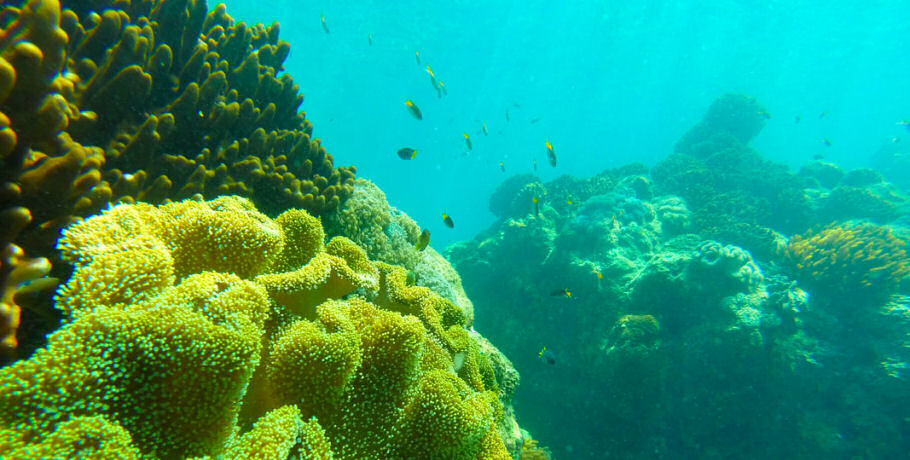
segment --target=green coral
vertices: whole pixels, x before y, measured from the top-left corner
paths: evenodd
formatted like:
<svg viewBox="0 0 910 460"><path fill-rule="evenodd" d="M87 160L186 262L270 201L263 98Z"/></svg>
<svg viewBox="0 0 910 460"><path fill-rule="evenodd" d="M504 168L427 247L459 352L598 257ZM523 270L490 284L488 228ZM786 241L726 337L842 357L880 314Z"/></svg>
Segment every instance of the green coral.
<svg viewBox="0 0 910 460"><path fill-rule="evenodd" d="M52 447L58 438L91 440L100 429L112 433L107 444L94 447L109 452L168 458L180 456L343 458L508 458L499 429L503 424L503 400L495 369L467 328L463 310L426 288L407 285L405 269L369 260L361 247L341 236L324 246L314 218L304 211L289 211L273 221L257 211L247 199L224 197L206 202L191 200L159 206L123 204L68 228L60 242L64 257L76 265L72 278L58 293L58 303L70 319L33 357L0 370L0 447L12 452ZM232 254L242 254L246 261L225 260ZM301 298L307 301L307 311L299 309Z"/></svg>

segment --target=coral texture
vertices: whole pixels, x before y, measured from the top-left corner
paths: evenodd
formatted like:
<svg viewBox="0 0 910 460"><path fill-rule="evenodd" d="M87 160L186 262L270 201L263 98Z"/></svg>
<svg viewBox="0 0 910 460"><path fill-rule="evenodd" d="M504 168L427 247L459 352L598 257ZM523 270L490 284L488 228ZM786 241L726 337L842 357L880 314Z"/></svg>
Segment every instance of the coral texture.
<svg viewBox="0 0 910 460"><path fill-rule="evenodd" d="M157 204L198 196L209 199L230 193L250 198L258 209L272 216L294 207L318 214L334 209L353 192L354 167L334 167L332 157L312 135L312 125L299 110L303 97L290 76L280 73L290 45L278 39L278 23L268 27L232 21L221 4L209 12L203 0L65 1L29 0L20 6L6 5L0 13L0 154L4 166L0 178L0 222L4 228L0 244L16 243L33 257L50 257L59 230L78 217L92 215L110 203L143 201ZM65 266L59 266L57 276L65 276ZM3 264L0 273L11 271Z"/></svg>
<svg viewBox="0 0 910 460"><path fill-rule="evenodd" d="M164 205L122 204L68 228L59 243L64 258L76 265L71 279L58 290L57 301L68 321L32 357L0 370L0 427L6 435L0 443L0 455L28 452L66 452L78 445L125 458L138 454L164 458L199 456L282 458L297 454L305 458L458 458L509 459L500 431L506 425L502 389L518 379L486 356L499 353L468 332L463 311L426 287L408 286L404 268L370 261L361 247L341 236L324 245L321 238L288 240L301 235L322 235L320 221L301 210L290 210L273 220L258 212L248 199L230 196L205 202L189 200ZM108 432L103 443L91 441Z"/></svg>

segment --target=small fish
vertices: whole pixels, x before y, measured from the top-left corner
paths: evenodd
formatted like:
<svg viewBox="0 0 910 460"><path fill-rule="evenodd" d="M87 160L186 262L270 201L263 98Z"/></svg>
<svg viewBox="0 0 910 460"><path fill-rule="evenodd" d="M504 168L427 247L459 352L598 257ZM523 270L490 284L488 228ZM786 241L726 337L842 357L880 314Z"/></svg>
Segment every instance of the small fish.
<svg viewBox="0 0 910 460"><path fill-rule="evenodd" d="M482 132L484 136L488 136L488 130L486 125L484 121L482 124Z"/></svg>
<svg viewBox="0 0 910 460"><path fill-rule="evenodd" d="M510 120L510 113L508 108L505 113L505 118L508 123Z"/></svg>
<svg viewBox="0 0 910 460"><path fill-rule="evenodd" d="M430 233L428 229L424 229L420 235L416 244L415 247L418 251L423 251L428 245L430 241Z"/></svg>
<svg viewBox="0 0 910 460"><path fill-rule="evenodd" d="M910 131L910 121L904 120L903 120L896 123L897 125L902 126L909 131Z"/></svg>
<svg viewBox="0 0 910 460"><path fill-rule="evenodd" d="M417 153L417 150L412 148L402 148L397 151L399 158L406 160L414 159Z"/></svg>
<svg viewBox="0 0 910 460"><path fill-rule="evenodd" d="M892 143L898 143L900 140L900 138L896 136L890 139Z"/></svg>
<svg viewBox="0 0 910 460"><path fill-rule="evenodd" d="M818 161L820 161L824 159L825 157L824 155L820 154L814 154L813 156L813 160Z"/></svg>
<svg viewBox="0 0 910 460"><path fill-rule="evenodd" d="M560 289L562 290L557 290L550 293L551 296L558 297L572 298L572 292L568 289Z"/></svg>
<svg viewBox="0 0 910 460"><path fill-rule="evenodd" d="M540 359L544 360L547 364L554 365L556 362L556 358L554 353L545 346L540 350L539 355Z"/></svg>
<svg viewBox="0 0 910 460"><path fill-rule="evenodd" d="M592 272L597 278L599 280L603 279L603 275L601 271L596 267L592 267Z"/></svg>
<svg viewBox="0 0 910 460"><path fill-rule="evenodd" d="M452 219L452 218L445 213L442 214L443 221L446 226L450 228L454 228L454 223Z"/></svg>
<svg viewBox="0 0 910 460"><path fill-rule="evenodd" d="M469 151L472 150L472 143L469 136L465 131L463 134L467 148Z"/></svg>
<svg viewBox="0 0 910 460"><path fill-rule="evenodd" d="M532 124L535 124L539 122L541 119L540 117L536 117L530 120L531 125Z"/></svg>
<svg viewBox="0 0 910 460"><path fill-rule="evenodd" d="M512 107L517 108L521 108L521 105L519 103L515 102L513 102L512 105Z"/></svg>
<svg viewBox="0 0 910 460"><path fill-rule="evenodd" d="M533 205L534 203L534 208L535 216L539 217L540 213L539 212L539 201L537 197L532 197Z"/></svg>
<svg viewBox="0 0 910 460"><path fill-rule="evenodd" d="M328 34L330 33L327 24L326 20L324 16L325 15L321 15L321 21L322 27L325 33Z"/></svg>
<svg viewBox="0 0 910 460"><path fill-rule="evenodd" d="M552 167L555 167L557 163L557 160L554 149L550 142L547 140L545 143L547 151L547 154L548 160Z"/></svg>
<svg viewBox="0 0 910 460"><path fill-rule="evenodd" d="M825 138L821 141L826 147L830 147L832 146L832 142L829 139Z"/></svg>
<svg viewBox="0 0 910 460"><path fill-rule="evenodd" d="M419 51L418 49L416 52L415 50L415 56L417 64L418 65L422 65L420 56Z"/></svg>
<svg viewBox="0 0 910 460"><path fill-rule="evenodd" d="M438 83L443 95L447 95L447 89L444 83L440 80L438 80Z"/></svg>
<svg viewBox="0 0 910 460"><path fill-rule="evenodd" d="M796 124L800 123L801 119L801 117L800 115L796 115L794 119Z"/></svg>
<svg viewBox="0 0 910 460"><path fill-rule="evenodd" d="M819 120L823 119L828 113L827 111L822 111L818 117Z"/></svg>
<svg viewBox="0 0 910 460"><path fill-rule="evenodd" d="M370 33L368 33L368 45L371 46L372 46L373 42L372 38L372 34Z"/></svg>
<svg viewBox="0 0 910 460"><path fill-rule="evenodd" d="M771 116L768 112L764 111L759 111L758 114L761 117L765 119L770 119L771 117Z"/></svg>
<svg viewBox="0 0 910 460"><path fill-rule="evenodd" d="M505 172L505 168L504 163L503 161L500 161L499 165L502 172Z"/></svg>
<svg viewBox="0 0 910 460"><path fill-rule="evenodd" d="M572 204L573 206L573 200L571 199L567 199L566 201L567 205L571 206Z"/></svg>
<svg viewBox="0 0 910 460"><path fill-rule="evenodd" d="M418 120L422 120L422 114L419 108L409 99L405 101L405 104L412 115Z"/></svg>
<svg viewBox="0 0 910 460"><path fill-rule="evenodd" d="M536 159L533 159L533 171L537 172L537 163Z"/></svg>

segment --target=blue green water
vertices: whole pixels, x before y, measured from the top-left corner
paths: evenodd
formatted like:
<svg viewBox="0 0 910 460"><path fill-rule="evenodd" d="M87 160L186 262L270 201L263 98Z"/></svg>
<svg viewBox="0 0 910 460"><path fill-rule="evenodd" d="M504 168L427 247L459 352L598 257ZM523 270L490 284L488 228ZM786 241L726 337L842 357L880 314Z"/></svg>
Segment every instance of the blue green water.
<svg viewBox="0 0 910 460"><path fill-rule="evenodd" d="M288 0L259 1L228 1L228 13L238 20L281 24L281 37L293 45L285 66L306 95L302 108L338 164L358 166L358 176L372 180L384 190L391 203L431 229L435 248L470 238L494 221L487 204L489 195L508 174L531 171L533 158L544 181L562 174L585 176L636 160L651 165L672 152L675 141L700 118L712 100L725 92L748 93L761 101L772 117L752 145L769 158L797 166L820 154L846 168L865 166L869 156L896 136L910 143L910 134L895 123L910 116L910 94L907 90L910 61L906 59L906 34L910 11L898 1L658 1L636 2L594 1L563 3L534 0L490 2L354 1L300 2ZM424 68L428 63L449 91L439 100ZM557 168L547 166L544 143L549 139L558 154ZM414 120L403 105L407 98L416 102L424 114L423 121ZM411 162L399 160L394 152L405 145L419 150ZM445 229L440 216L443 211L455 218L455 229ZM466 156L462 132L470 134L474 149ZM323 32L319 16L325 16L330 33ZM415 63L415 51L420 51L422 66ZM490 136L480 133L485 121Z"/></svg>

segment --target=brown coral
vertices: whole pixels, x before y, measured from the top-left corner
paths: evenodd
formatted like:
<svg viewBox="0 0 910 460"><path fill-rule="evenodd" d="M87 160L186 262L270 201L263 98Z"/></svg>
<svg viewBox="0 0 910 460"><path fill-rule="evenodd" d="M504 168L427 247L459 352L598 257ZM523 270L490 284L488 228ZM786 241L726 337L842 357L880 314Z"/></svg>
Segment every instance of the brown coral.
<svg viewBox="0 0 910 460"><path fill-rule="evenodd" d="M198 195L208 199L229 193L249 197L259 209L272 216L290 208L303 208L316 215L334 209L353 192L354 167L334 167L332 157L312 135L312 125L298 109L303 97L290 76L280 74L290 45L278 39L279 24L248 26L229 17L221 4L209 12L202 0L143 0L74 2L50 0L29 0L21 6L5 6L0 13L0 159L4 162L0 180L0 227L5 229L0 248L15 242L29 255L50 257L59 230L75 219L95 213L110 203L143 201L158 204ZM56 275L66 275L62 268L55 265ZM23 208L31 217L22 220Z"/></svg>

